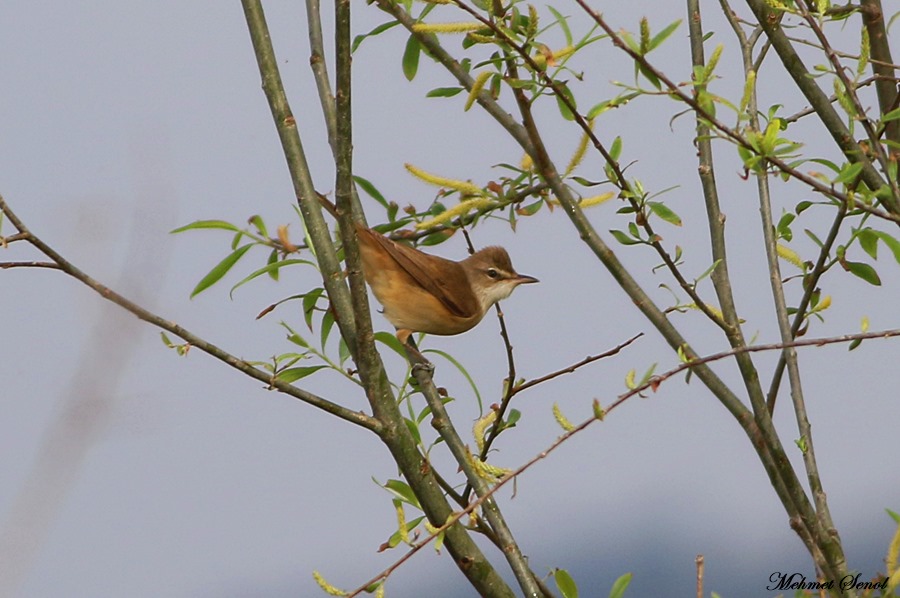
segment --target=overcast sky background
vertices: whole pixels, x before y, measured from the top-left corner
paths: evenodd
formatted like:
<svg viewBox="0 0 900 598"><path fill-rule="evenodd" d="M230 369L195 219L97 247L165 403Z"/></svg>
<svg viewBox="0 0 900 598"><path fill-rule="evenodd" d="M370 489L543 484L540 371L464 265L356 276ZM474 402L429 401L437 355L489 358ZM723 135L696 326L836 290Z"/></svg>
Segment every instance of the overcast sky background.
<svg viewBox="0 0 900 598"><path fill-rule="evenodd" d="M396 527L390 497L372 481L397 477L396 468L375 437L252 381L196 350L183 359L162 345L158 332L58 271L0 270L0 594L25 597L164 596L168 597L317 596L313 568L341 588L355 588L401 556L400 551L375 552ZM255 314L272 302L320 284L310 270L285 271L280 284L262 278L227 298L230 285L265 262L265 253L251 254L227 281L189 301L195 283L229 251L230 236L210 230L173 236L168 231L201 218L242 222L255 213L300 235L292 206L293 194L238 2L158 2L7 3L0 12L0 193L35 233L96 279L242 358L260 361L291 349L278 321L302 322L292 303L258 322ZM729 598L764 595L772 571L814 571L744 434L698 381L670 380L646 400L635 398L519 478L516 497L502 490L500 504L535 572L569 568L585 596L603 596L619 574L635 573L630 596L691 594L696 554L706 555L707 588ZM590 415L594 397L606 404L622 391L627 370L670 369L678 361L581 242L561 210L521 221L516 235L497 221L474 230L476 245L504 244L518 270L542 279L503 303L521 376L533 378L605 350L641 331L647 335L620 355L520 395L521 423L498 443L494 463L512 468L544 450L561 433L550 412L555 401L577 422ZM804 383L822 476L850 566L866 579L880 571L893 527L883 508L900 509L896 342L867 342L851 354L841 345L801 351ZM478 108L463 113L463 98L425 100L427 90L454 82L426 58L414 83L403 79L399 57L407 37L397 29L364 43L354 58L355 170L400 204L426 207L436 192L405 173L403 163L482 184L504 173L491 165L520 160L521 151ZM598 121L601 139L625 135L624 163L635 161L628 172L654 191L680 185L664 197L686 222L682 230L659 224L668 245L685 245L688 276L698 276L710 264L689 116L669 122L679 107L663 99L645 98ZM741 181L735 152L723 146L717 166L737 299L748 337L777 342L753 181ZM275 47L317 184L323 192L333 189L333 174L308 62L305 18L301 2L267 2L266 7ZM825 324L812 327L816 337L855 332L865 314L874 329L896 328L900 270L884 250L877 265L884 284L879 289L835 272L823 284L834 300ZM507 362L495 319L491 317L464 337L426 339L425 346L445 350L464 361L490 404L497 399ZM447 555L425 549L389 578L388 596L472 596ZM577 91L583 107L609 96L612 80L632 81L632 67L608 42L599 42L580 59L587 79ZM612 26L636 30L640 16L649 15L655 31L684 15L683 3L599 2ZM479 412L469 390L449 365L437 359L437 381L457 397L449 412L465 435ZM647 273L657 260L648 250L615 248L660 305L669 305L668 276ZM785 103L785 115L802 108L773 56L764 71L763 105ZM558 163L565 164L580 135L549 104L542 116ZM672 316L702 354L726 348L723 338L697 313ZM357 391L325 371L299 385L353 408L368 409ZM682 81L690 76L685 26L652 58ZM815 255L801 228L819 229L832 213L813 208L796 227L794 248L806 258ZM741 83L733 48L723 58L719 91L739 98ZM796 426L783 393L776 423L797 466ZM589 213L600 233L626 225L611 202ZM356 34L388 19L372 6L354 2ZM837 158L831 142L803 125L790 130L825 155ZM776 211L812 197L775 182ZM711 3L704 3L707 27L730 46L731 36ZM460 236L434 250L459 260L466 251ZM0 260L41 259L18 242ZM777 355L757 354L753 358L767 382ZM600 180L599 159L591 156L580 174ZM572 5L556 7L577 17L572 28L583 33L586 22ZM385 355L392 376L402 376L402 362ZM732 363L720 363L715 370L736 382ZM370 221L379 219L376 203L366 202ZM487 551L499 568L506 567L496 549ZM438 447L435 460L451 467Z"/></svg>

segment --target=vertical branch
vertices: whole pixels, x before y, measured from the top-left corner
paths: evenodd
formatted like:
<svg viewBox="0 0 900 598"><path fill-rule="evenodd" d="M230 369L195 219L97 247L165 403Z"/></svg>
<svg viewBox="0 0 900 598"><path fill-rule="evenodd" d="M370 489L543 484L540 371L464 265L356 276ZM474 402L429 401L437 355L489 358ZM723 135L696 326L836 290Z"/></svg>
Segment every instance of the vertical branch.
<svg viewBox="0 0 900 598"><path fill-rule="evenodd" d="M321 22L321 10L319 0L306 0L308 32L310 47L310 65L316 84L323 116L325 121L329 144L335 161L339 161L338 134L338 119L335 98L332 93L326 65ZM364 215L355 185L351 185L351 201L354 213L362 216L364 222ZM346 51L349 57L349 47ZM349 31L347 39L349 44Z"/></svg>
<svg viewBox="0 0 900 598"><path fill-rule="evenodd" d="M697 137L694 139L698 149L699 163L698 173L700 178L707 212L707 220L710 233L710 241L713 259L718 263L711 276L726 326L724 329L732 349L747 345L741 329L728 274L728 267L724 227L725 219L719 205L709 127L700 115L696 114ZM703 32L699 0L688 0L687 4L690 40L693 66L698 67L706 66L703 47ZM758 373L749 355L745 353L737 353L735 357L755 412L764 408L764 397ZM703 88L694 88L695 97L706 91L704 83Z"/></svg>
<svg viewBox="0 0 900 598"><path fill-rule="evenodd" d="M449 417L439 394L432 380L431 375L425 368L418 367L413 369L415 376L432 412L432 424L446 444L478 497L483 497L491 493L491 489L487 481L480 476L475 466L474 457L459 436ZM495 535L496 539L525 596L541 596L540 589L524 555L515 540L493 497L489 497L482 504L483 512Z"/></svg>
<svg viewBox="0 0 900 598"><path fill-rule="evenodd" d="M368 391L374 391L373 375L383 368L374 347L374 338L371 324L370 313L356 235L353 223L354 219L365 220L361 210L354 214L351 207L354 184L352 178L352 134L353 128L351 94L351 58L350 51L351 29L351 13L349 0L335 0L335 43L336 77L334 146L336 174L336 203L348 274L350 292L356 326L355 350L347 340ZM383 388L384 392L379 395L393 395L388 388ZM361 351L360 344L365 348Z"/></svg>
<svg viewBox="0 0 900 598"><path fill-rule="evenodd" d="M827 269L831 249L835 243L847 212L846 204L842 204L838 209L828 235L823 243L816 262L812 270L804 279L805 291L798 305L791 328L791 338L796 337L807 315L806 311L820 279ZM767 406L769 413L773 413L781 381L785 367L785 354L783 351L777 363L767 396Z"/></svg>
<svg viewBox="0 0 900 598"><path fill-rule="evenodd" d="M347 286L343 281L342 270L327 225L324 220L294 116L285 93L264 13L260 0L242 0L248 28L262 79L262 86L268 101L285 156L302 215L314 247L330 302L335 311L337 322L350 350L355 352L356 327Z"/></svg>
<svg viewBox="0 0 900 598"><path fill-rule="evenodd" d="M869 40L873 71L877 78L875 85L880 109L882 115L898 107L899 96L892 55L887 35L883 9L881 0L861 0L861 10L863 22L869 35ZM890 141L900 145L900 120L893 120L885 124L885 138ZM891 149L893 159L897 160L899 151L896 147Z"/></svg>
<svg viewBox="0 0 900 598"><path fill-rule="evenodd" d="M815 508L815 519L803 518L793 518L795 529L807 545L820 570L834 574L846 571L846 564L838 536L833 524L822 487L814 452L811 428L805 406L796 349L789 345L793 340L796 332L790 323L780 269L772 211L767 169L762 167L756 175L762 228L767 261L769 268L769 280L775 306L776 319L782 343L787 344L782 352L779 367L783 363L787 367L795 413L801 438L805 445L801 450ZM733 22L740 43L745 79L749 81L753 74L755 64L752 58L752 48L738 26ZM754 84L749 91L747 111L750 127L759 131L759 109L756 88ZM771 409L765 404L756 417L771 423ZM828 250L823 248L820 261L827 255ZM795 322L798 326L802 319L802 311ZM842 220L843 211L841 209L838 222ZM730 21L734 18L730 15L726 15ZM807 289L810 297L812 289Z"/></svg>
<svg viewBox="0 0 900 598"><path fill-rule="evenodd" d="M718 263L710 276L714 286L722 313L726 323L741 345L745 344L741 331L729 277L725 233L725 216L720 210L711 143L711 130L702 118L696 115L696 134L695 141L698 151L699 164L698 171L707 211L707 220L710 233L710 242L713 261ZM690 43L693 67L701 67L705 65L703 42L703 32L699 0L688 0L687 5ZM705 83L703 90L695 90L695 98L699 91L705 91Z"/></svg>

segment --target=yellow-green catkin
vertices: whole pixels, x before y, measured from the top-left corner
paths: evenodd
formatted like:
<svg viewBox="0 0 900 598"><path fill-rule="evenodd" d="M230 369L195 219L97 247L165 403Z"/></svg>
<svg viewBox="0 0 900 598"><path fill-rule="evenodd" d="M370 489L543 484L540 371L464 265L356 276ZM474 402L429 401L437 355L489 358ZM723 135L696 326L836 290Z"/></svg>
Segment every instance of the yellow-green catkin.
<svg viewBox="0 0 900 598"><path fill-rule="evenodd" d="M796 252L784 245L778 243L776 246L777 255L782 259L791 264L803 270L803 265L802 260Z"/></svg>
<svg viewBox="0 0 900 598"><path fill-rule="evenodd" d="M473 435L480 454L484 449L486 438L486 432L488 428L497 419L497 413L495 410L491 409L488 414L483 417L478 419L473 426Z"/></svg>
<svg viewBox="0 0 900 598"><path fill-rule="evenodd" d="M323 591L328 594L334 596L346 596L348 593L329 584L319 572L314 570L313 572L313 576L316 582Z"/></svg>
<svg viewBox="0 0 900 598"><path fill-rule="evenodd" d="M870 40L868 30L866 27L862 27L860 55L857 67L857 75L860 76L864 73L869 63L870 57Z"/></svg>
<svg viewBox="0 0 900 598"><path fill-rule="evenodd" d="M436 226L449 223L454 218L468 214L473 211L484 209L494 205L493 201L487 198L481 198L465 199L455 206L430 219L416 224L416 228L420 230L430 229Z"/></svg>
<svg viewBox="0 0 900 598"><path fill-rule="evenodd" d="M439 187L443 187L453 189L465 195L482 195L483 193L481 188L468 181L462 181L438 176L427 172L411 164L407 163L404 167L414 176L425 182Z"/></svg>
<svg viewBox="0 0 900 598"><path fill-rule="evenodd" d="M562 412L561 409L557 403L554 403L552 409L554 417L559 425L567 432L570 432L576 428L565 416Z"/></svg>
<svg viewBox="0 0 900 598"><path fill-rule="evenodd" d="M750 70L746 76L745 84L743 94L740 105L740 113L743 114L747 111L755 88L756 72L755 70Z"/></svg>
<svg viewBox="0 0 900 598"><path fill-rule="evenodd" d="M399 536L404 543L409 544L409 532L402 503L400 500L394 500L397 519Z"/></svg>
<svg viewBox="0 0 900 598"><path fill-rule="evenodd" d="M578 203L579 207L584 208L600 205L606 202L616 196L616 192L607 192L602 194L581 199Z"/></svg>
<svg viewBox="0 0 900 598"><path fill-rule="evenodd" d="M466 33L484 28L484 25L478 22L459 22L455 23L417 23L413 25L413 31L419 33L452 34Z"/></svg>
<svg viewBox="0 0 900 598"><path fill-rule="evenodd" d="M580 165L584 158L590 140L587 132L585 131L582 135L578 145L570 160L568 165L563 176L568 176ZM589 120L588 125L591 130L593 129L593 120Z"/></svg>
<svg viewBox="0 0 900 598"><path fill-rule="evenodd" d="M480 72L473 83L473 84L464 107L464 111L468 111L477 99L478 96L487 81L493 73L488 70Z"/></svg>

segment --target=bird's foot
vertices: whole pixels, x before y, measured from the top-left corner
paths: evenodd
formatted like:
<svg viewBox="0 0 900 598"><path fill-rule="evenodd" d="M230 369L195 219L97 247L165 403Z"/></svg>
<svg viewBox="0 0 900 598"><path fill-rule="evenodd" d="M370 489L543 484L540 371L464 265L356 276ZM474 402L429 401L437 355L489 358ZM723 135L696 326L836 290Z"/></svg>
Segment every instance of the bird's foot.
<svg viewBox="0 0 900 598"><path fill-rule="evenodd" d="M412 373L415 377L420 371L426 373L430 376L433 375L435 368L434 364L426 360L424 361L419 361L415 362L412 366Z"/></svg>

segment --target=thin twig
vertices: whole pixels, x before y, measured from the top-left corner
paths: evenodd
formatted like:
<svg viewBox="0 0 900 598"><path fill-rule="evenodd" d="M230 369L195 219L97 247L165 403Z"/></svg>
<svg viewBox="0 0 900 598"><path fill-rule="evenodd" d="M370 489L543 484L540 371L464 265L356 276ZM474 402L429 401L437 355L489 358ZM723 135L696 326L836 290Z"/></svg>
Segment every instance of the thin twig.
<svg viewBox="0 0 900 598"><path fill-rule="evenodd" d="M38 268L57 269L62 270L58 264L52 262L30 261L13 261L11 262L0 262L0 269L25 268Z"/></svg>
<svg viewBox="0 0 900 598"><path fill-rule="evenodd" d="M578 362L540 377L524 382L512 388L512 395L517 394L544 382L548 381L562 375L575 372L579 368L594 362L617 354L623 349L644 335L644 333L638 333L629 339L621 343L615 347L597 355L589 356Z"/></svg>

